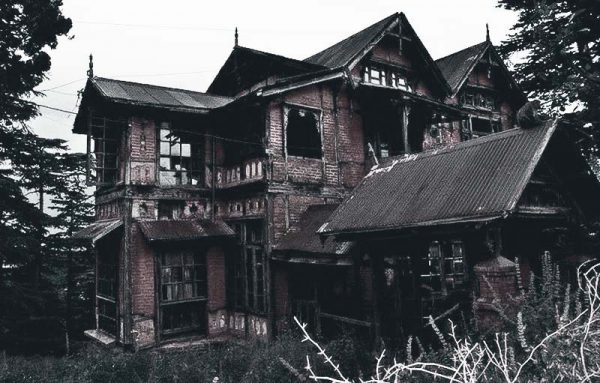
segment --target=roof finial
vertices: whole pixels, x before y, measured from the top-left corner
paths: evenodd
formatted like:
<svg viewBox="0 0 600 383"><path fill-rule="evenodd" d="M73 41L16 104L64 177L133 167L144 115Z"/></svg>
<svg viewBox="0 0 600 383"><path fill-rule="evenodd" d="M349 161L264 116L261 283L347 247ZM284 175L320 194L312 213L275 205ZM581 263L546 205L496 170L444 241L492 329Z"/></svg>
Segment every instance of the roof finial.
<svg viewBox="0 0 600 383"><path fill-rule="evenodd" d="M92 79L94 77L93 66L93 56L90 52L89 59L89 68L87 72L87 74L88 78Z"/></svg>
<svg viewBox="0 0 600 383"><path fill-rule="evenodd" d="M490 36L489 25L490 24L486 23L486 41L490 42L491 41Z"/></svg>
<svg viewBox="0 0 600 383"><path fill-rule="evenodd" d="M235 33L234 38L235 36L235 41L234 46L237 47L238 45L238 37L239 37L238 33L238 29L236 26L235 31Z"/></svg>

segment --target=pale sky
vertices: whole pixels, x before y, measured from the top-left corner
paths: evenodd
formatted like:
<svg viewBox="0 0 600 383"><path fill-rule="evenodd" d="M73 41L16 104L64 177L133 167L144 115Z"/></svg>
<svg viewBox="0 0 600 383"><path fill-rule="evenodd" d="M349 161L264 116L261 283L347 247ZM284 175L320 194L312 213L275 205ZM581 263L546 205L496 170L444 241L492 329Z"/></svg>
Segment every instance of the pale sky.
<svg viewBox="0 0 600 383"><path fill-rule="evenodd" d="M76 112L77 92L84 87L89 54L94 53L94 75L125 80L202 91L206 89L231 51L234 41L234 27L239 27L239 45L302 60L395 12L404 12L415 30L434 59L441 57L484 40L486 22L490 24L491 39L495 44L503 40L516 20L516 14L496 8L496 0L335 0L325 1L307 0L292 2L269 0L240 1L144 0L64 0L63 13L72 19L71 39L61 38L57 49L51 52L52 67L47 80L37 88L46 91L46 97L35 99L38 103ZM34 130L43 137L56 137L66 139L73 150L85 151L85 137L71 133L74 115L41 108L42 115L30 123Z"/></svg>

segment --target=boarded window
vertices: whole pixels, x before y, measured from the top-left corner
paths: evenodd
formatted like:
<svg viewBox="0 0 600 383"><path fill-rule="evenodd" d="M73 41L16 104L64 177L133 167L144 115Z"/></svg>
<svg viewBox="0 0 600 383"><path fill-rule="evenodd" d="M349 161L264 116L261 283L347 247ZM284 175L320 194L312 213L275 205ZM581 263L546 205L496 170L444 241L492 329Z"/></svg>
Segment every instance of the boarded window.
<svg viewBox="0 0 600 383"><path fill-rule="evenodd" d="M207 296L207 282L206 259L205 254L183 251L178 252L163 252L160 257L160 288L161 330L162 334L167 335L185 332L203 330L206 322L205 313L205 307Z"/></svg>
<svg viewBox="0 0 600 383"><path fill-rule="evenodd" d="M321 134L319 120L319 114L315 112L303 109L295 108L288 108L286 115L286 144L287 154L291 156L296 156L310 158L322 158Z"/></svg>

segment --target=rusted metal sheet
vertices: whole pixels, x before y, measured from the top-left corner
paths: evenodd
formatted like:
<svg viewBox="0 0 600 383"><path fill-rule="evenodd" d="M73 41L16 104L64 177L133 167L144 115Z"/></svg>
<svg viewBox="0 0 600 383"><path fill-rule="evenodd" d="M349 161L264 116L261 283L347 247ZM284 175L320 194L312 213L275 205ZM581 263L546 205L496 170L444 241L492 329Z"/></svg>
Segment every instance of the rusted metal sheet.
<svg viewBox="0 0 600 383"><path fill-rule="evenodd" d="M161 107L185 111L192 111L196 110L200 111L218 108L230 103L233 99L228 97L207 94L199 92L157 86L153 85L136 83L98 77L96 77L91 80L93 84L100 92L105 97L113 101L144 106Z"/></svg>
<svg viewBox="0 0 600 383"><path fill-rule="evenodd" d="M78 239L83 239L90 240L93 244L102 238L123 225L123 221L120 219L113 219L109 220L104 220L95 222L77 232L73 236L73 238Z"/></svg>
<svg viewBox="0 0 600 383"><path fill-rule="evenodd" d="M194 240L212 237L221 237L234 236L236 232L223 221L197 220L163 220L161 221L143 221L139 222L140 229L148 241L152 242L159 241L171 241Z"/></svg>
<svg viewBox="0 0 600 383"><path fill-rule="evenodd" d="M338 206L337 204L330 204L326 205L311 205L301 216L298 226L298 230L290 232L283 237L275 247L276 252L280 255L285 252L330 255L347 255L352 248L353 242L336 242L331 238L327 238L323 243L317 233L317 231Z"/></svg>
<svg viewBox="0 0 600 383"><path fill-rule="evenodd" d="M343 233L394 230L403 228L493 219L505 216L513 211L556 126L554 122L550 121L534 129L514 129L478 138L441 149L405 156L394 157L372 169L350 196L339 207L319 230L319 234L339 234Z"/></svg>

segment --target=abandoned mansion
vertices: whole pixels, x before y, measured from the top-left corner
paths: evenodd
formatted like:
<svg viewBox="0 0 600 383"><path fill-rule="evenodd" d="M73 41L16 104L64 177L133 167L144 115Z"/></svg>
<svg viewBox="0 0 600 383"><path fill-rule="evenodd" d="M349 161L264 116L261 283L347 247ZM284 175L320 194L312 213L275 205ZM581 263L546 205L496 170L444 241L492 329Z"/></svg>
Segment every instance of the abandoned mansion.
<svg viewBox="0 0 600 383"><path fill-rule="evenodd" d="M93 76L92 65L72 131L87 136L89 182L95 186L96 222L74 235L93 244L96 260L96 328L85 331L90 338L136 350L185 342L239 338L268 340L285 331L294 315L323 337L350 330L366 339L391 341L422 331L429 318L465 311L481 326L497 326L493 298L515 292L518 271L526 278L540 269L540 256L547 251L567 269L591 254L588 224L600 216L600 185L575 145L577 130L562 122L533 118L526 98L489 39L434 61L403 13L396 13L305 59L298 60L239 46L236 39L234 48L205 93Z"/></svg>

